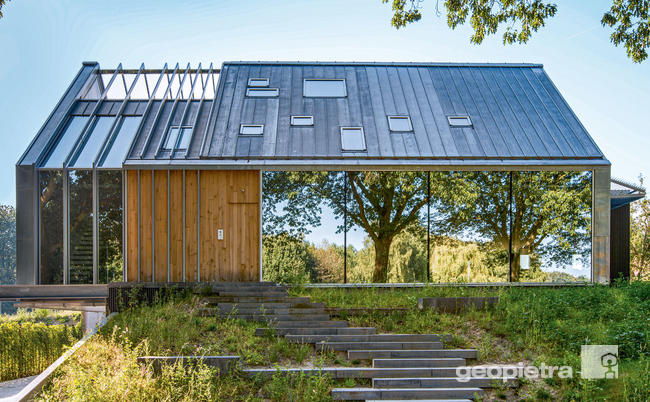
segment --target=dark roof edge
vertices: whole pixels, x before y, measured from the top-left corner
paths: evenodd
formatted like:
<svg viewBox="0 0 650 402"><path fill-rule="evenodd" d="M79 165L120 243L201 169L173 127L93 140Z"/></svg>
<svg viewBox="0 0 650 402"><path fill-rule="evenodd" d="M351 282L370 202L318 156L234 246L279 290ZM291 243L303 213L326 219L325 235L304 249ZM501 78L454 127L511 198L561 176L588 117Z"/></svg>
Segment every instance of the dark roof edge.
<svg viewBox="0 0 650 402"><path fill-rule="evenodd" d="M425 67L502 67L525 68L543 68L543 64L537 63L464 63L442 62L353 62L325 61L321 62L317 61L224 61L222 65L318 65L341 66L406 66L414 67L418 66Z"/></svg>

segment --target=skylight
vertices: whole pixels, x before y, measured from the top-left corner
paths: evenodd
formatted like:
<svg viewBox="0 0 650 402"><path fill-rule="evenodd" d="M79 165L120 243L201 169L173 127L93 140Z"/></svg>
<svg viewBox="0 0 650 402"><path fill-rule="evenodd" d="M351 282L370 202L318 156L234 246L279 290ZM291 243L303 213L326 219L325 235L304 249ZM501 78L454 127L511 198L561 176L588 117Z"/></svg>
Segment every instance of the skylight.
<svg viewBox="0 0 650 402"><path fill-rule="evenodd" d="M248 83L248 87L268 87L269 85L269 78L249 78Z"/></svg>
<svg viewBox="0 0 650 402"><path fill-rule="evenodd" d="M313 116L291 116L291 125L294 126L312 126L314 125Z"/></svg>
<svg viewBox="0 0 650 402"><path fill-rule="evenodd" d="M182 149L187 149L191 138L192 128L191 126L187 127L171 126L168 132L167 137L163 146L163 150ZM178 147L175 146L178 141Z"/></svg>
<svg viewBox="0 0 650 402"><path fill-rule="evenodd" d="M303 95L306 97L343 97L347 96L345 79L304 79Z"/></svg>
<svg viewBox="0 0 650 402"><path fill-rule="evenodd" d="M472 127L472 123L470 117L468 116L448 116L448 121L450 126L453 127Z"/></svg>
<svg viewBox="0 0 650 402"><path fill-rule="evenodd" d="M262 125L241 124L240 129L240 135L263 135L263 132L264 126Z"/></svg>
<svg viewBox="0 0 650 402"><path fill-rule="evenodd" d="M262 88L250 87L252 88L247 88L246 95L246 96L251 97L277 97L279 94L279 89L277 88Z"/></svg>
<svg viewBox="0 0 650 402"><path fill-rule="evenodd" d="M408 132L413 131L412 125L409 116L388 116L389 127L390 131L399 132Z"/></svg>
<svg viewBox="0 0 650 402"><path fill-rule="evenodd" d="M341 142L343 151L366 151L366 146L365 141L364 132L362 127L341 127Z"/></svg>

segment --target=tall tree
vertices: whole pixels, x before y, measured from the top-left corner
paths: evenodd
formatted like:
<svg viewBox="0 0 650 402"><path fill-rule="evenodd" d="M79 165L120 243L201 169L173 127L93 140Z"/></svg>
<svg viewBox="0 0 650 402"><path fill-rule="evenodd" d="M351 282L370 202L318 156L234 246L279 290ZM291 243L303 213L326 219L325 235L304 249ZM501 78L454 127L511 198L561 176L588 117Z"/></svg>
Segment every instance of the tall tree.
<svg viewBox="0 0 650 402"><path fill-rule="evenodd" d="M16 275L16 215L14 207L6 205L0 205L0 284L11 284L15 283Z"/></svg>
<svg viewBox="0 0 650 402"><path fill-rule="evenodd" d="M520 255L526 252L532 256L544 257L547 261L566 265L579 253L586 259L589 251L591 212L590 174L581 172L512 172L512 192L510 192L509 172L433 172L432 177L432 201L436 214L432 226L438 235L456 234L477 236L494 244L494 249L507 252L510 247L510 233L512 234L512 262L511 281L519 281L521 272ZM510 232L510 211L512 206L512 232ZM508 201L512 194L512 205Z"/></svg>
<svg viewBox="0 0 650 402"><path fill-rule="evenodd" d="M473 30L471 43L479 44L489 35L496 34L499 28L505 26L502 37L504 44L527 43L533 33L545 26L546 20L556 15L558 7L555 3L541 0L444 0L448 26L453 29L466 23L468 19ZM609 38L615 46L624 45L629 58L638 63L647 59L647 50L650 46L650 2L646 0L613 0L613 4L600 21L602 25L614 29ZM393 15L391 23L397 29L404 27L408 24L421 20L422 0L382 0L383 3L392 3ZM440 0L436 0L436 9L439 10Z"/></svg>
<svg viewBox="0 0 650 402"><path fill-rule="evenodd" d="M375 251L373 282L387 282L390 249L395 237L404 230L409 228L420 219L419 211L427 203L426 190L426 173L408 172L349 172L345 174L341 172L267 172L264 178L264 220L266 233L288 228L293 231L306 232L310 225L315 226L320 224L321 207L323 203L332 209L340 223L347 207L348 229L354 226L362 228L372 240ZM337 231L345 230L342 223ZM282 211L278 210L282 204Z"/></svg>

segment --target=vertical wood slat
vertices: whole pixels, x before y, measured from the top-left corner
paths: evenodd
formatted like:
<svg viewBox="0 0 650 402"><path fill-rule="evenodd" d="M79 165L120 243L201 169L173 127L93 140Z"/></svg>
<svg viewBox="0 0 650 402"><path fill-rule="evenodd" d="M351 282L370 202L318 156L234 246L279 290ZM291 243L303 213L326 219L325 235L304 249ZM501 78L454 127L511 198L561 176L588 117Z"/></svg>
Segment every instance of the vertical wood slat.
<svg viewBox="0 0 650 402"><path fill-rule="evenodd" d="M154 253L155 258L154 277L154 282L167 282L167 252L168 248L167 241L167 220L168 216L167 211L167 170L154 170L154 209L155 213L154 220L154 229L155 237L154 242L155 246Z"/></svg>
<svg viewBox="0 0 650 402"><path fill-rule="evenodd" d="M169 177L169 193L170 197L169 202L170 207L169 214L170 221L169 223L170 231L169 235L170 239L170 280L173 282L182 282L183 280L183 194L183 170L171 170Z"/></svg>
<svg viewBox="0 0 650 402"><path fill-rule="evenodd" d="M140 214L139 218L140 230L140 282L151 282L152 280L152 226L153 206L150 201L152 198L152 171L146 170L140 171Z"/></svg>
<svg viewBox="0 0 650 402"><path fill-rule="evenodd" d="M127 219L127 237L128 241L127 250L127 271L126 280L129 282L136 282L138 278L138 224L139 224L137 211L138 207L138 183L137 178L138 172L135 170L129 170L126 172L127 180L127 203L126 207Z"/></svg>
<svg viewBox="0 0 650 402"><path fill-rule="evenodd" d="M198 186L197 171L187 170L185 180L185 204L186 208L185 235L186 277L186 282L198 282L198 276L197 268L198 246Z"/></svg>

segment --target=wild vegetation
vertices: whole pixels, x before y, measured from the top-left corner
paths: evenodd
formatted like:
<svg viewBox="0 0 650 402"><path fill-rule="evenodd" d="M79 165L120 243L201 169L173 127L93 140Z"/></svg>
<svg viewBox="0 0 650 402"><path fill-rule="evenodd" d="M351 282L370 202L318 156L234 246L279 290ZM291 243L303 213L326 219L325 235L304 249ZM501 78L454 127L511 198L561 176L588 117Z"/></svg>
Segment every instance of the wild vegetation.
<svg viewBox="0 0 650 402"><path fill-rule="evenodd" d="M479 349L479 363L506 363L524 362L528 364L567 365L573 367L574 379L524 380L518 390L495 389L489 396L497 399L587 401L611 400L646 401L650 387L650 322L650 284L642 281L630 284L554 289L509 288L493 289L427 287L416 289L387 290L377 289L317 289L293 288L291 294L311 296L313 300L340 307L406 306L409 311L391 314L377 313L347 317L353 325L376 326L380 332L421 333L451 333L454 337L449 347L475 347ZM261 367L356 365L334 354L315 353L311 346L287 343L283 338L254 336L254 328L261 324L199 316L195 313L199 306L196 297L185 297L163 301L151 307L135 307L114 317L104 328L57 371L53 380L39 396L40 400L90 399L95 400L233 400L314 401L329 400L331 387L367 385L364 381L336 381L326 377L310 377L277 373L271 379L249 378L239 370L220 377L214 369L200 365L194 367L170 366L156 372L151 365L137 363L137 357L145 355L210 354L241 354L245 365ZM583 380L579 378L581 344L619 344L620 360L618 380ZM501 298L494 310L444 314L430 310L421 312L416 309L417 297L435 295L497 295Z"/></svg>
<svg viewBox="0 0 650 402"><path fill-rule="evenodd" d="M64 353L67 348L81 338L82 332L79 314L62 313L58 314L52 314L46 310L39 310L32 312L20 311L15 315L10 316L0 315L0 366L0 382L39 374L60 356Z"/></svg>

